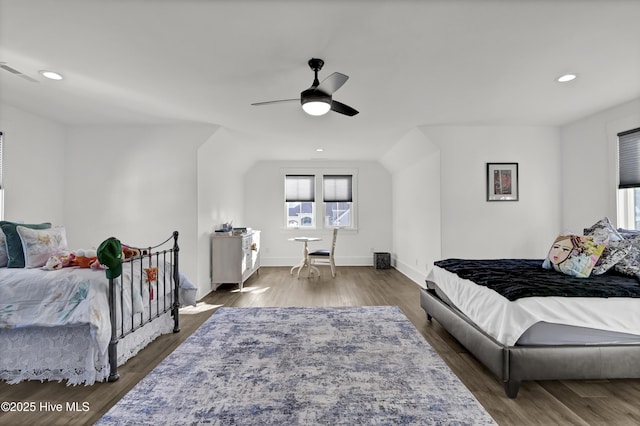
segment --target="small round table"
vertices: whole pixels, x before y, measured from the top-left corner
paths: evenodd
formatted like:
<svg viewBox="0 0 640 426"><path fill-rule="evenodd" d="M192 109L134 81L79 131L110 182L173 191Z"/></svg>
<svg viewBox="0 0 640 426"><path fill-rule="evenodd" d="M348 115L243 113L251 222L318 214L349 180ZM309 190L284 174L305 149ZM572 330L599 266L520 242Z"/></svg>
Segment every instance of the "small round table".
<svg viewBox="0 0 640 426"><path fill-rule="evenodd" d="M319 270L315 266L311 265L308 254L308 242L313 242L323 240L321 238L313 237L296 237L288 239L291 241L304 242L303 251L303 255L302 259L299 264L292 267L289 274L293 274L294 269L298 268L297 276L300 277L300 273L303 268L308 267L308 273L307 277L310 277L313 272L319 275Z"/></svg>

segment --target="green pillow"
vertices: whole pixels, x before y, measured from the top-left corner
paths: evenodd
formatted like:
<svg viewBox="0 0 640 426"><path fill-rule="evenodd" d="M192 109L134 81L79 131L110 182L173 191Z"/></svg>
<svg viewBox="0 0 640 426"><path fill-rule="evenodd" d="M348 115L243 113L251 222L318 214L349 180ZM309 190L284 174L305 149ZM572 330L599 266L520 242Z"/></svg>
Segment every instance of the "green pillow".
<svg viewBox="0 0 640 426"><path fill-rule="evenodd" d="M24 268L25 264L24 253L21 240L16 228L17 226L21 226L33 229L47 229L51 228L51 223L31 224L27 224L5 221L0 221L0 227L5 235L6 244L8 259L7 267L12 268Z"/></svg>

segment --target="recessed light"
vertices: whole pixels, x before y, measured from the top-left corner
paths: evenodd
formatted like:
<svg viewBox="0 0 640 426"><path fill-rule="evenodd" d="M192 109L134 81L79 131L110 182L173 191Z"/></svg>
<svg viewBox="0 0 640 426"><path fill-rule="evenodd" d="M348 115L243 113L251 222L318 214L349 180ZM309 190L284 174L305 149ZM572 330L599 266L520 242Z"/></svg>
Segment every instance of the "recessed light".
<svg viewBox="0 0 640 426"><path fill-rule="evenodd" d="M557 82L561 82L562 83L571 81L577 78L577 75L575 74L566 74L559 76L556 80Z"/></svg>
<svg viewBox="0 0 640 426"><path fill-rule="evenodd" d="M322 152L325 150L322 148L318 148L317 147L316 152Z"/></svg>
<svg viewBox="0 0 640 426"><path fill-rule="evenodd" d="M41 70L40 73L40 74L49 79L54 80L62 80L63 78L64 77L60 74L52 71L45 70Z"/></svg>

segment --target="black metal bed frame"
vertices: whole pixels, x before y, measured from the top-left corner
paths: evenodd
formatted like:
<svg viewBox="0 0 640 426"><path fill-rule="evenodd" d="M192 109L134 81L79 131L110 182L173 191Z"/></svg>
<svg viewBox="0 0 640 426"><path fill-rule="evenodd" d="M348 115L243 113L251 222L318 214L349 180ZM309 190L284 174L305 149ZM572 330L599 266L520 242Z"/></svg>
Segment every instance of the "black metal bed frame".
<svg viewBox="0 0 640 426"><path fill-rule="evenodd" d="M119 340L139 329L170 311L174 322L173 333L180 332L179 323L179 259L178 232L174 231L171 237L156 246L143 248L127 246L141 251L139 256L122 260L123 271L129 267L133 278L134 260L140 260L140 280L138 290L142 291L144 276L142 272L144 259L155 259L158 266L161 262L166 263L168 257L171 261L172 269L169 278L164 273L162 280L157 281L158 294L155 298L156 310L155 316L151 314L152 297L150 294L147 301L149 309L148 319L142 314L135 314L132 308L131 317L125 318L124 309L120 308L120 331L117 326L117 302L120 301L120 307L124 306L124 283L122 275L114 279L109 279L109 300L111 331L111 338L108 349L110 372L108 381L113 382L119 379L117 360L117 345ZM164 296L168 285L173 285L172 301L168 305ZM153 251L164 245L173 239L173 247L169 249ZM131 283L131 302L133 307L134 282L132 278ZM131 329L125 332L125 321L131 319ZM120 279L120 292L116 283ZM135 319L136 315L140 316L139 322ZM163 301L160 303L161 294ZM162 291L159 290L162 283Z"/></svg>

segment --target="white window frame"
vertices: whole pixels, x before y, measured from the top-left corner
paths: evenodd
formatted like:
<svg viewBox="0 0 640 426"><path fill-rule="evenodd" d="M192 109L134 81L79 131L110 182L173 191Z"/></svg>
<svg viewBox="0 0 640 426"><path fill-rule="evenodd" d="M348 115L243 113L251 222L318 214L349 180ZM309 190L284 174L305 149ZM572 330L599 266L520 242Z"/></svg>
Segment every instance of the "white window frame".
<svg viewBox="0 0 640 426"><path fill-rule="evenodd" d="M283 226L285 230L326 230L336 228L351 230L357 230L358 218L358 168L333 168L320 167L316 168L287 168L281 169L281 181L284 187L287 175L315 175L315 182L314 223L314 227L291 227L288 223L288 212L287 203L283 194ZM323 179L324 175L352 175L352 192L351 213L351 226L328 226L325 222L325 209Z"/></svg>
<svg viewBox="0 0 640 426"><path fill-rule="evenodd" d="M317 228L317 222L316 218L317 214L317 199L318 195L317 186L317 176L307 170L288 170L283 173L282 180L284 187L284 229L296 229L313 230ZM291 226L289 222L289 204L293 202L287 202L287 190L286 188L288 176L313 176L314 201L300 201L303 202L308 202L312 203L312 222L311 226L303 226L301 222L298 226Z"/></svg>
<svg viewBox="0 0 640 426"><path fill-rule="evenodd" d="M356 179L354 173L323 173L322 178L322 195L323 199L322 204L322 214L323 224L324 228L328 229L332 229L336 227L343 229L348 229L355 228L355 192L354 193L355 181ZM328 202L324 201L325 195L325 177L330 176L351 176L351 190L352 200L349 202L350 206L350 225L330 225L325 214L327 209L327 204L334 204L337 202Z"/></svg>
<svg viewBox="0 0 640 426"><path fill-rule="evenodd" d="M616 180L617 192L616 196L617 202L617 221L618 227L626 229L636 230L636 216L640 216L640 211L637 215L636 212L640 207L640 206L636 205L636 192L640 191L640 187L623 188L619 188L620 180L620 141L621 133L628 133L632 132L637 135L638 126L637 126L630 131L623 131L617 134L615 139L616 153Z"/></svg>
<svg viewBox="0 0 640 426"><path fill-rule="evenodd" d="M317 229L316 222L315 218L317 209L316 202L297 202L298 203L312 203L312 212L310 215L312 221L310 225L305 225L302 223L307 216L300 216L300 222L296 227L290 224L289 212L290 208L289 204L296 202L285 202L285 227L289 229Z"/></svg>
<svg viewBox="0 0 640 426"><path fill-rule="evenodd" d="M635 199L634 188L626 188L624 189L618 189L617 204L617 219L618 227L625 229L635 229Z"/></svg>

